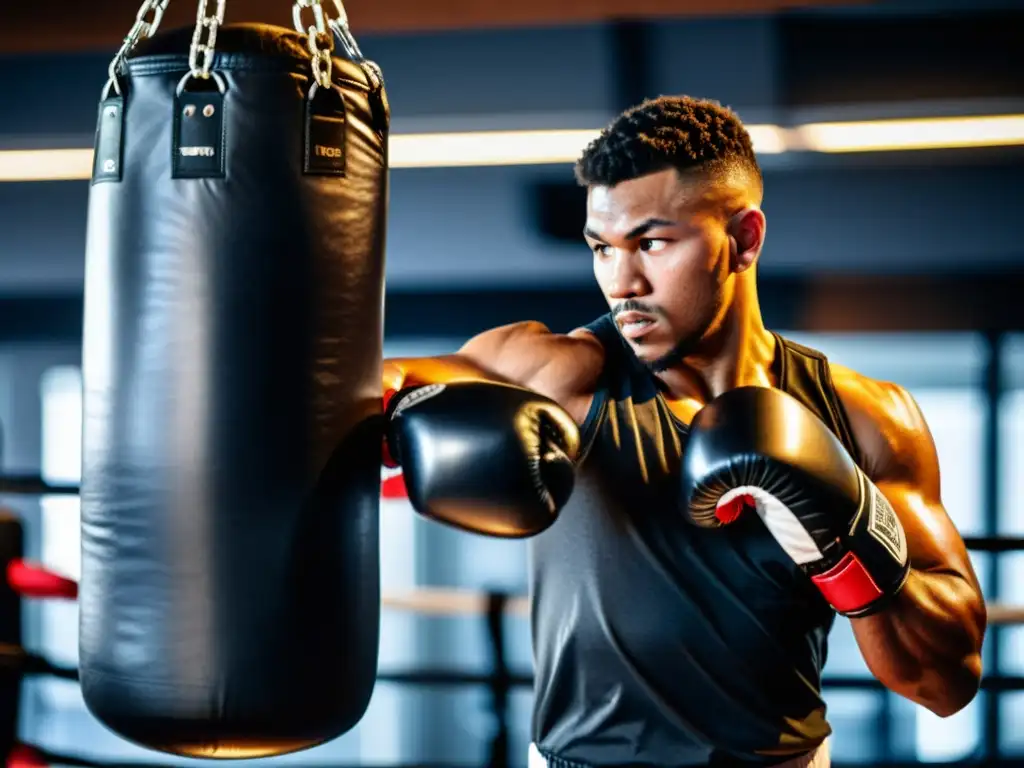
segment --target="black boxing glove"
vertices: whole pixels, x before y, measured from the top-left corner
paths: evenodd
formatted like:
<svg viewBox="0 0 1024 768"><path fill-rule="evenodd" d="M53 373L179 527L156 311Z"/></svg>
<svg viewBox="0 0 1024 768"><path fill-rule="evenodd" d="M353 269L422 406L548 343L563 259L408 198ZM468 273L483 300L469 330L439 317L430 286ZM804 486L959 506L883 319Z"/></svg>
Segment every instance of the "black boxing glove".
<svg viewBox="0 0 1024 768"><path fill-rule="evenodd" d="M386 395L385 463L401 467L411 506L420 514L466 531L504 538L522 538L536 535L552 524L571 494L575 478L575 461L581 440L574 420L557 403L522 387L488 382L463 382L409 387Z"/></svg>
<svg viewBox="0 0 1024 768"><path fill-rule="evenodd" d="M837 612L848 617L866 616L881 609L903 586L910 571L905 531L889 502L860 469L827 426L798 401L778 389L743 387L725 393L705 406L694 418L682 468L687 515L700 527L717 527L733 521L741 508L752 506L776 540L803 570Z"/></svg>

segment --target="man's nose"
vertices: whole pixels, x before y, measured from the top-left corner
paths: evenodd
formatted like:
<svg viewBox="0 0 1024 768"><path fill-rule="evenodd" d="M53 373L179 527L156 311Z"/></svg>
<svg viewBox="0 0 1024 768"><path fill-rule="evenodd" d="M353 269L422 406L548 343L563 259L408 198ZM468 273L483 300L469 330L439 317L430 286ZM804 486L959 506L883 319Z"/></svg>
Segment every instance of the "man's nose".
<svg viewBox="0 0 1024 768"><path fill-rule="evenodd" d="M637 267L632 255L619 250L610 265L611 271L611 277L608 290L609 297L618 300L623 300L645 295L649 292L649 287L642 273Z"/></svg>

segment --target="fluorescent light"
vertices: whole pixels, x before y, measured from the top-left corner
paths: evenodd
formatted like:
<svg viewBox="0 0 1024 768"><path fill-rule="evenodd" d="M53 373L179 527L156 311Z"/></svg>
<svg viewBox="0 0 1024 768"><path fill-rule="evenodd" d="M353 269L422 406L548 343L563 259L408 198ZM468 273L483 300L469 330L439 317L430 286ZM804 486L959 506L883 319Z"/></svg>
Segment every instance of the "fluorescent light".
<svg viewBox="0 0 1024 768"><path fill-rule="evenodd" d="M92 149L51 149L47 150L16 150L0 151L0 181L22 181L75 180L91 178L93 153Z"/></svg>
<svg viewBox="0 0 1024 768"><path fill-rule="evenodd" d="M747 125L746 127L756 154L777 154L785 152L787 148L785 131L780 127L773 125Z"/></svg>
<svg viewBox="0 0 1024 768"><path fill-rule="evenodd" d="M510 165L568 163L575 161L583 150L600 132L593 130L523 130L519 131L496 131L418 134L396 134L391 137L389 152L391 167L405 168Z"/></svg>
<svg viewBox="0 0 1024 768"><path fill-rule="evenodd" d="M389 150L391 168L412 168L521 165L526 164L566 164L575 162L587 145L599 135L599 130L518 130L407 134L392 134ZM59 150L32 150L0 151L0 181L29 181L90 179L92 167L92 149L63 149ZM757 151L766 154L785 151L784 133L779 127L768 125L753 125L748 128Z"/></svg>
<svg viewBox="0 0 1024 768"><path fill-rule="evenodd" d="M390 166L394 168L409 168L574 163L589 143L599 136L599 130L520 130L417 134L396 134L391 137L390 152ZM774 125L750 125L748 129L756 150L763 154L783 152L785 148L783 131Z"/></svg>
<svg viewBox="0 0 1024 768"><path fill-rule="evenodd" d="M756 151L760 154L774 154L797 150L828 153L1024 145L1024 115L819 123L808 124L788 129L773 125L747 125ZM452 133L392 134L390 148L390 165L394 168L493 166L572 163L598 134L598 130L517 130L513 131L473 131ZM0 181L84 180L91 177L92 149L0 150Z"/></svg>
<svg viewBox="0 0 1024 768"><path fill-rule="evenodd" d="M807 124L794 129L796 148L825 153L889 151L1019 145L1024 143L1024 115L1004 115L998 116L932 118Z"/></svg>

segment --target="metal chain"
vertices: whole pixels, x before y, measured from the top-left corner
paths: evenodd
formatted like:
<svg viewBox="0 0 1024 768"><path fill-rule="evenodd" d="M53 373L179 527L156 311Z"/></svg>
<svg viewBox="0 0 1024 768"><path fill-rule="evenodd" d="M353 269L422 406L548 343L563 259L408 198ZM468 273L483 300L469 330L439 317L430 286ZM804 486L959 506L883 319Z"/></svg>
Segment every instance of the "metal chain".
<svg viewBox="0 0 1024 768"><path fill-rule="evenodd" d="M124 60L140 41L153 36L158 29L170 0L144 0L137 14L135 22L124 39L122 45L108 66L109 79L106 88L113 86L116 93L121 96L120 86L117 79L117 73Z"/></svg>
<svg viewBox="0 0 1024 768"><path fill-rule="evenodd" d="M213 61L218 30L224 21L225 7L226 0L216 0L216 10L213 16L207 15L207 0L199 0L197 12L197 20L190 48L189 58L190 74L194 78L208 79Z"/></svg>
<svg viewBox="0 0 1024 768"><path fill-rule="evenodd" d="M350 29L346 11L341 0L332 0L338 16L329 22L337 38L346 50L350 58L361 62L374 87L380 88L383 84L383 74L379 66L374 62L365 58L355 38Z"/></svg>
<svg viewBox="0 0 1024 768"><path fill-rule="evenodd" d="M350 57L354 59L362 59L363 55L358 46L355 39L350 30L347 13L341 0L332 0L335 8L336 17L329 22L336 35L346 49Z"/></svg>
<svg viewBox="0 0 1024 768"><path fill-rule="evenodd" d="M313 78L320 87L329 88L331 84L332 70L332 58L334 41L332 31L333 22L329 18L320 0L295 0L293 7L293 20L296 31L306 36L309 50L312 57ZM303 20L303 12L307 8L312 12L312 24L306 25ZM346 18L344 9L339 0L334 0L335 8L339 11L341 18Z"/></svg>
<svg viewBox="0 0 1024 768"><path fill-rule="evenodd" d="M347 15L342 0L295 0L293 7L293 20L296 31L306 36L311 57L314 81L321 87L330 88L332 74L332 58L335 34L352 58L362 59L362 55L349 29ZM214 16L207 15L208 0L199 0L196 25L191 43L189 59L190 73L186 77L210 78L218 31L224 20L226 0L217 0ZM113 86L117 94L121 94L117 73L124 60L141 40L151 37L156 33L170 0L144 0L137 14L136 20L108 68L109 79L107 87ZM304 24L303 11L308 9L312 14L312 24ZM331 18L324 5L328 1L334 6L335 18ZM379 71L374 64L373 71L379 78Z"/></svg>

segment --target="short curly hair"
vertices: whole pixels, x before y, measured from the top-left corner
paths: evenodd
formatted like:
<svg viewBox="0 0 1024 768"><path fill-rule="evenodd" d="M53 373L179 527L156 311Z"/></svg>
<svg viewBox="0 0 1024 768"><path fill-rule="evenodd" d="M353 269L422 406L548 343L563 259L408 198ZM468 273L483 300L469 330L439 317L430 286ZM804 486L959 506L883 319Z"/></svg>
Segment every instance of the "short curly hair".
<svg viewBox="0 0 1024 768"><path fill-rule="evenodd" d="M583 186L609 186L674 167L681 172L699 169L712 173L747 172L761 190L763 178L749 134L736 114L716 101L685 96L662 96L645 102L622 113L586 148L575 167L576 180Z"/></svg>

